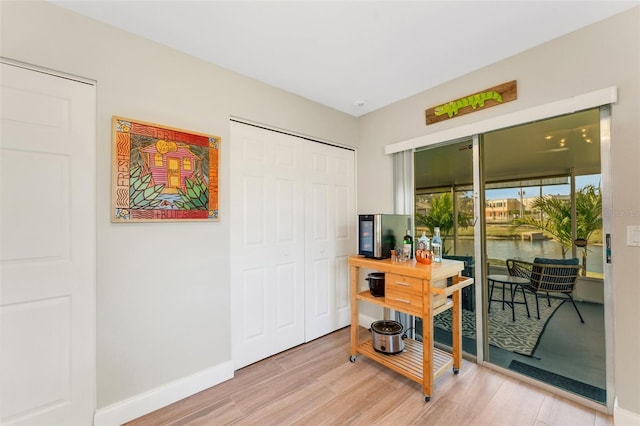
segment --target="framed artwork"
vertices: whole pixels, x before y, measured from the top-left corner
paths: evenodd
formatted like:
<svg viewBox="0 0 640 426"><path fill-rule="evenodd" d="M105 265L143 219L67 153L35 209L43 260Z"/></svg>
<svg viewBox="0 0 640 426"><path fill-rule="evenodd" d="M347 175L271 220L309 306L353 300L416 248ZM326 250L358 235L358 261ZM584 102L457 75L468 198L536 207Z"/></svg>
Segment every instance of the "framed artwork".
<svg viewBox="0 0 640 426"><path fill-rule="evenodd" d="M219 221L219 156L221 137L197 133L115 116L112 121L113 148L111 221L116 223L137 222L204 221Z"/></svg>

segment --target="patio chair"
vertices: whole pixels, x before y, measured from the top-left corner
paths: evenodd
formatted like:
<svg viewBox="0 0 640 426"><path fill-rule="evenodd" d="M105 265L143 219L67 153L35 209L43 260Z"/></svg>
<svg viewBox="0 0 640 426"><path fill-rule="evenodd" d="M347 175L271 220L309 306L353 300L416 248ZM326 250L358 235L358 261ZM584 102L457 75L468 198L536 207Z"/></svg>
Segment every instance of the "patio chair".
<svg viewBox="0 0 640 426"><path fill-rule="evenodd" d="M475 263L472 256L443 255L443 259L447 259L456 260L464 262L464 268L462 271L462 276L475 278ZM475 311L475 283L462 289L462 309L469 311ZM448 279L449 282L452 279Z"/></svg>
<svg viewBox="0 0 640 426"><path fill-rule="evenodd" d="M580 319L581 323L585 322L572 296L572 293L581 268L579 264L579 259L575 258L571 259L553 259L535 258L533 263L514 259L508 259L506 263L510 275L526 278L530 280L530 284L522 288L534 294L536 302L537 317L540 318L539 314L538 293L546 293L548 304L550 307L550 293L563 294L571 301Z"/></svg>

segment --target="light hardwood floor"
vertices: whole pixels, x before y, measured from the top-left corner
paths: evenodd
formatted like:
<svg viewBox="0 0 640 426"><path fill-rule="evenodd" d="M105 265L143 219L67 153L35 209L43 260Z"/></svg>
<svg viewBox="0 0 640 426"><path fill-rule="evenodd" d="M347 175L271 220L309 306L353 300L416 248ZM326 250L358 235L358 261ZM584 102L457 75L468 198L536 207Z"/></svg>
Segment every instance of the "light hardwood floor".
<svg viewBox="0 0 640 426"><path fill-rule="evenodd" d="M563 399L487 368L465 361L459 375L445 373L438 379L430 402L424 402L420 385L361 356L353 363L349 362L349 327L238 370L232 379L128 423L128 426L165 425L366 425L467 425L600 426L613 425L612 417Z"/></svg>

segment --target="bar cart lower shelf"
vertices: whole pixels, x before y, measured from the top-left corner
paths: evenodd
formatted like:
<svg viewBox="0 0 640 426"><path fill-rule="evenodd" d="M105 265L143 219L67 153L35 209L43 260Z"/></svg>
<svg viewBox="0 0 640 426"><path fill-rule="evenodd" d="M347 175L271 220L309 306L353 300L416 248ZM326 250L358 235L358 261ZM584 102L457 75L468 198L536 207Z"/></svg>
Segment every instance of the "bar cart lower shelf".
<svg viewBox="0 0 640 426"><path fill-rule="evenodd" d="M377 351L373 348L372 340L367 340L358 344L357 351L361 354L410 379L419 383L423 383L423 347L421 342L411 339L404 339L405 350L397 354L384 354ZM434 379L438 377L449 368L453 366L453 359L450 353L444 351L434 347L432 364L433 366L433 375ZM356 362L356 356L351 355L350 362ZM459 370L454 367L453 371L456 375ZM425 400L429 401L430 397L425 395Z"/></svg>

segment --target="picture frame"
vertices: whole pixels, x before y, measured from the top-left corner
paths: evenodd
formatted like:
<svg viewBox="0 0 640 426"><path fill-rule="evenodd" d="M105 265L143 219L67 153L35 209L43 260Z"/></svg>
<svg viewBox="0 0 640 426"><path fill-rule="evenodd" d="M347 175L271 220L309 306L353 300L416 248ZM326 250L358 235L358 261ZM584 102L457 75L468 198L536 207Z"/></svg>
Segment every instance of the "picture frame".
<svg viewBox="0 0 640 426"><path fill-rule="evenodd" d="M112 223L199 221L219 221L219 164L221 137L179 129L113 115L112 124L112 188L111 219Z"/></svg>

